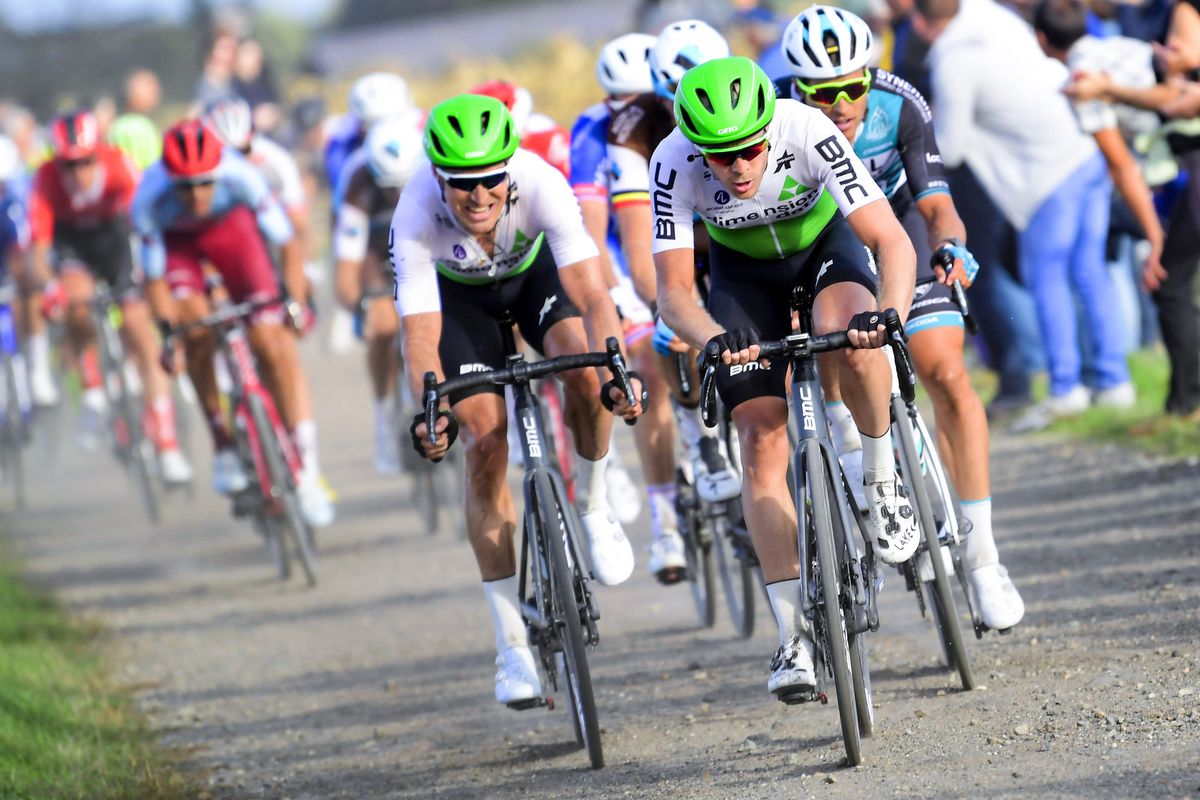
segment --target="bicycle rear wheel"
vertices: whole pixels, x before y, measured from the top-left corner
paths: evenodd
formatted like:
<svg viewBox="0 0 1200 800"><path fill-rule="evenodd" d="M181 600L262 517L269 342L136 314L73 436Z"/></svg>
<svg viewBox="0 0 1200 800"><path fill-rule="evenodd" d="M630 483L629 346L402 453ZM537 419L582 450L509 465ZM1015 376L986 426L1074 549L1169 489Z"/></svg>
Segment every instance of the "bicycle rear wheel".
<svg viewBox="0 0 1200 800"><path fill-rule="evenodd" d="M702 516L702 508L694 489L681 475L677 475L677 507L688 573L688 580L695 608L703 626L707 628L714 627L716 618L716 574L713 551L714 547L713 537L705 528L707 522Z"/></svg>
<svg viewBox="0 0 1200 800"><path fill-rule="evenodd" d="M923 550L931 565L934 579L928 583L928 591L933 601L935 624L950 668L957 670L964 690L973 690L975 683L965 645L965 639L958 621L958 613L950 579L941 554L941 547L931 501L906 406L899 397L892 397L892 413L898 435L901 467L906 484L912 493L923 542L914 558L921 559ZM924 442L928 457L936 457L932 442Z"/></svg>
<svg viewBox="0 0 1200 800"><path fill-rule="evenodd" d="M153 445L144 434L135 398L130 393L122 380L120 386L119 412L128 438L128 452L132 475L136 491L141 499L148 518L152 523L157 524L161 521L161 508L154 476L155 472L156 456Z"/></svg>
<svg viewBox="0 0 1200 800"><path fill-rule="evenodd" d="M723 531L714 537L713 549L716 553L717 564L727 605L735 630L740 638L749 638L753 635L755 622L755 597L757 578L754 572L745 559L736 553L730 538L734 534L728 531Z"/></svg>
<svg viewBox="0 0 1200 800"><path fill-rule="evenodd" d="M311 531L301 512L291 471L262 399L258 394L251 394L247 399L252 419L257 430L270 482L269 493L279 504L281 513L272 521L281 527L281 547L286 550L290 549L298 559L309 587L317 583L317 571Z"/></svg>
<svg viewBox="0 0 1200 800"><path fill-rule="evenodd" d="M604 764L599 722L596 712L580 609L576 596L574 575L564 544L568 537L563 516L570 511L559 506L549 480L541 474L535 482L539 523L550 564L552 588L552 619L556 628L564 664L568 698L593 770L601 768Z"/></svg>
<svg viewBox="0 0 1200 800"><path fill-rule="evenodd" d="M843 606L840 570L841 565L836 544L834 522L830 500L831 492L826 464L819 446L808 446L805 452L806 473L804 479L811 502L813 531L816 542L817 564L822 595L821 602L824 627L824 643L823 651L834 679L842 736L849 765L856 766L862 762L861 742L856 698L853 685L850 645Z"/></svg>

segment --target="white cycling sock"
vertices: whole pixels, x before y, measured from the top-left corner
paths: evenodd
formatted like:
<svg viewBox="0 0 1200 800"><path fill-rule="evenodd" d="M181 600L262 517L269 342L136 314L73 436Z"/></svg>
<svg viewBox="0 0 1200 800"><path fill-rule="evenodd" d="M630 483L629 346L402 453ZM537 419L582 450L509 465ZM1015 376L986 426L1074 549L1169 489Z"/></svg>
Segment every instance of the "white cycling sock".
<svg viewBox="0 0 1200 800"><path fill-rule="evenodd" d="M582 514L608 508L607 495L606 473L609 457L609 452L592 462L583 456L578 456L578 476L577 487L584 494L580 501Z"/></svg>
<svg viewBox="0 0 1200 800"><path fill-rule="evenodd" d="M390 402L386 399L376 399L374 402L374 408L375 428L377 432L390 432L393 424L393 410Z"/></svg>
<svg viewBox="0 0 1200 800"><path fill-rule="evenodd" d="M677 531L678 527L675 506L677 491L677 486L673 483L647 486L652 524L652 532L655 537L661 536L666 530Z"/></svg>
<svg viewBox="0 0 1200 800"><path fill-rule="evenodd" d="M293 435L303 461L303 473L314 475L320 475L318 455L317 428L315 421L310 418L297 423L293 431Z"/></svg>
<svg viewBox="0 0 1200 800"><path fill-rule="evenodd" d="M966 535L966 555L968 570L999 563L998 553L994 540L992 526L991 497L982 500L972 501L962 501L961 506L964 518L968 521L970 528Z"/></svg>
<svg viewBox="0 0 1200 800"><path fill-rule="evenodd" d="M842 401L832 401L826 403L826 411L829 422L836 451L840 455L862 448L863 443L850 411Z"/></svg>
<svg viewBox="0 0 1200 800"><path fill-rule="evenodd" d="M718 428L707 428L702 422L699 407L687 408L677 403L673 404L681 438L686 448L692 448L697 446L702 438L717 438Z"/></svg>
<svg viewBox="0 0 1200 800"><path fill-rule="evenodd" d="M50 371L50 341L48 332L44 330L28 338L28 342L30 365L32 371Z"/></svg>
<svg viewBox="0 0 1200 800"><path fill-rule="evenodd" d="M524 622L518 604L519 579L515 574L507 578L482 583L492 614L495 631L496 650L498 654L510 648L529 646Z"/></svg>
<svg viewBox="0 0 1200 800"><path fill-rule="evenodd" d="M806 633L807 629L799 604L800 580L799 578L766 584L766 589L777 621L781 646L786 644L792 637Z"/></svg>
<svg viewBox="0 0 1200 800"><path fill-rule="evenodd" d="M890 430L879 437L872 437L860 431L863 453L864 484L878 483L893 480L895 476L895 463Z"/></svg>

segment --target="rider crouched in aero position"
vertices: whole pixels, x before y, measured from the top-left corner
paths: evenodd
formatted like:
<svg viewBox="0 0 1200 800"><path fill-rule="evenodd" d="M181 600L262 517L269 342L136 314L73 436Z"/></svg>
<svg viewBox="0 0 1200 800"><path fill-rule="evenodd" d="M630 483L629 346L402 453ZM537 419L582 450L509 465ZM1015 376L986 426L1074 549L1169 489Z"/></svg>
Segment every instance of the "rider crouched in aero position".
<svg viewBox="0 0 1200 800"><path fill-rule="evenodd" d="M895 473L889 421L890 368L881 350L886 332L879 309L893 308L905 319L915 278L915 255L911 243L876 185L846 139L824 115L792 100L778 100L764 71L747 58L716 59L690 69L680 80L674 101L678 128L657 147L650 167L654 191L654 248L660 313L677 336L698 349L716 342L722 354L716 386L738 429L743 465L743 508L780 630L780 647L771 663L770 692L815 685L811 638L801 609L795 509L787 484L788 448L785 362L760 363L758 341L779 339L791 332L790 302L794 286L805 285L813 301L814 334L848 329L853 348L828 355L837 360L844 395L862 437L870 530L877 555L886 563L897 564L913 556L919 540L914 512ZM711 238L709 315L694 299L693 214L699 214Z"/></svg>
<svg viewBox="0 0 1200 800"><path fill-rule="evenodd" d="M392 222L392 255L396 280L396 302L403 326L406 368L414 396L421 396L424 372L433 370L439 378L503 367L507 360L500 320L510 312L526 342L548 358L603 349L607 336L620 337L620 322L598 269L597 249L584 228L576 202L564 177L534 154L520 149L510 114L498 99L476 95L459 95L436 106L427 117L424 144L432 169L418 169L403 191ZM507 704L539 697L542 691L519 607L514 541L516 513L507 481L507 418L502 388L481 387L450 399L454 413L440 416L436 428L447 433L431 446L423 415L412 422L414 445L428 458L441 459L461 424L467 444L466 520L495 626L497 651L496 700ZM574 370L564 374L565 414L578 450L582 518L596 579L607 586L622 583L634 570L633 553L626 536L607 505L604 476L612 421L601 406L598 371ZM614 413L633 419L641 412L642 403L632 406L613 388Z"/></svg>
<svg viewBox="0 0 1200 800"><path fill-rule="evenodd" d="M823 112L848 139L886 195L916 249L918 286L906 326L916 370L932 401L941 452L960 498L967 528L967 558L970 580L984 624L994 629L1012 628L1023 617L1023 602L1001 563L993 538L988 463L988 425L983 405L970 382L963 358L964 322L949 285L956 281L968 288L979 266L964 245L966 233L950 195L933 130L932 116L924 97L908 83L885 70L870 68L874 39L868 23L847 11L816 5L797 16L785 30L782 48L796 79L777 81L778 95L805 102ZM862 450L852 417L840 398L837 371L822 364L821 377L835 440L849 474L862 474ZM955 265L948 276L940 267L935 282L931 255L950 257Z"/></svg>
<svg viewBox="0 0 1200 800"><path fill-rule="evenodd" d="M133 227L142 240L147 298L168 339L173 326L200 320L211 312L205 289L204 264L218 271L233 302L269 300L281 294L266 242L281 248L283 281L290 297L306 297L307 287L300 251L287 217L254 167L237 154L223 148L217 136L200 122L185 120L164 134L162 160L148 168L132 204ZM297 487L302 511L309 523L318 527L331 524L335 511L319 479L315 420L302 416L300 387L305 380L295 338L284 326L282 303L264 307L250 318L249 338L265 383L275 399L285 424L293 433L304 464ZM195 327L184 336L188 371L206 414L215 446L213 485L217 492L231 495L247 488L249 479L242 471L226 415L222 409L214 369L215 340L211 331Z"/></svg>
<svg viewBox="0 0 1200 800"><path fill-rule="evenodd" d="M89 310L97 278L107 283L122 310L123 323L121 333L138 368L145 392L145 430L158 451L161 475L167 483L186 483L192 479L192 468L179 448L169 382L159 363L160 348L146 305L135 283L131 231L127 215L135 187L130 167L122 153L101 141L98 120L89 110L61 115L51 127L55 156L39 168L34 180L29 210L33 242L31 254L34 274L43 279L49 274L51 250L69 308L67 327L82 379L85 442L95 437L106 402L94 341L95 333Z"/></svg>

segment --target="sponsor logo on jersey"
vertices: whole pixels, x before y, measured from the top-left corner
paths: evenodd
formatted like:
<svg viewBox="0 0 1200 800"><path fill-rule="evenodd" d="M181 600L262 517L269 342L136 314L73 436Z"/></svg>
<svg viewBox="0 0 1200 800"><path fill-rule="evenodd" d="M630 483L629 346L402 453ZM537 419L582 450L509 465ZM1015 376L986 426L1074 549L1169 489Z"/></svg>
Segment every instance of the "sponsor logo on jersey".
<svg viewBox="0 0 1200 800"><path fill-rule="evenodd" d="M640 107L633 104L625 108L612 120L609 134L610 140L618 144L625 144L635 128L645 115L645 111Z"/></svg>
<svg viewBox="0 0 1200 800"><path fill-rule="evenodd" d="M931 291L933 284L931 283L924 283L926 284L921 284L916 287L914 293L914 300L922 298Z"/></svg>
<svg viewBox="0 0 1200 800"><path fill-rule="evenodd" d="M745 214L730 216L722 216L716 213L720 208L706 208L702 214L706 221L719 227L735 228L745 223L758 223L759 220L784 219L805 214L815 205L820 196L820 190L806 190L802 186L793 194L794 199L788 200L781 205L755 210Z"/></svg>
<svg viewBox="0 0 1200 800"><path fill-rule="evenodd" d="M464 374L479 373L490 371L491 367L482 363L468 363L460 365L460 375Z"/></svg>
<svg viewBox="0 0 1200 800"><path fill-rule="evenodd" d="M676 170L670 169L668 174L664 177L662 163L655 163L654 177L655 189L652 195L652 203L655 220L655 237L660 240L675 240L675 222L670 218L672 211L672 196L670 192L674 187L677 176Z"/></svg>
<svg viewBox="0 0 1200 800"><path fill-rule="evenodd" d="M775 169L773 174L777 174L792 167L795 159L795 155L785 150L776 161Z"/></svg>
<svg viewBox="0 0 1200 800"><path fill-rule="evenodd" d="M926 162L932 164L943 164L943 159L940 153L931 153L927 152L925 155Z"/></svg>
<svg viewBox="0 0 1200 800"><path fill-rule="evenodd" d="M529 246L532 240L528 235L518 228L515 234L512 246L512 252Z"/></svg>
<svg viewBox="0 0 1200 800"><path fill-rule="evenodd" d="M833 259L829 259L824 261L821 266L816 277L815 283L819 284L821 280L828 270L833 264Z"/></svg>
<svg viewBox="0 0 1200 800"><path fill-rule="evenodd" d="M466 258L467 252L465 248L460 244L455 244L453 247L453 253L456 258L461 260Z"/></svg>
<svg viewBox="0 0 1200 800"><path fill-rule="evenodd" d="M538 325L541 326L546 316L553 307L557 300L557 295L552 295L546 299L539 313L538 321Z"/></svg>
<svg viewBox="0 0 1200 800"><path fill-rule="evenodd" d="M799 182L789 175L785 179L777 200L781 202L793 199L805 188Z"/></svg>
<svg viewBox="0 0 1200 800"><path fill-rule="evenodd" d="M730 378L746 372L766 369L758 362L753 362L746 364L738 364L730 366Z"/></svg>
<svg viewBox="0 0 1200 800"><path fill-rule="evenodd" d="M723 189L717 191L714 195L714 201L720 205L726 205L731 201L731 196L729 192Z"/></svg>
<svg viewBox="0 0 1200 800"><path fill-rule="evenodd" d="M842 143L837 136L832 135L817 143L816 150L823 160L830 164L832 175L843 189L848 204L852 205L856 202L855 193L861 194L861 199L869 198L869 193L860 180L853 163L847 155Z"/></svg>
<svg viewBox="0 0 1200 800"><path fill-rule="evenodd" d="M887 113L881 108L877 107L871 111L867 125L867 137L873 139L882 139L887 137L891 129L891 119Z"/></svg>

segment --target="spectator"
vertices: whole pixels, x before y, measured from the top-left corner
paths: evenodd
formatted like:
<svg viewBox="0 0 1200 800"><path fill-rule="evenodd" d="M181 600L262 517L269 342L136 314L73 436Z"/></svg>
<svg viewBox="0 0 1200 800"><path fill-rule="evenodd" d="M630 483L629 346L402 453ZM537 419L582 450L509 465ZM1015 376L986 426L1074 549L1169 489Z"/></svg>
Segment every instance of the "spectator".
<svg viewBox="0 0 1200 800"><path fill-rule="evenodd" d="M157 110L161 102L161 86L156 73L148 69L140 69L133 72L127 77L124 89L125 112L149 117Z"/></svg>
<svg viewBox="0 0 1200 800"><path fill-rule="evenodd" d="M231 92L247 101L252 110L255 129L261 132L272 132L278 127L281 116L279 105L279 94L265 60L261 43L254 39L246 39L238 45L235 62L234 76L231 81Z"/></svg>
<svg viewBox="0 0 1200 800"><path fill-rule="evenodd" d="M1096 374L1096 403L1126 407L1134 403L1134 392L1125 360L1119 323L1114 317L1115 294L1104 264L1104 245L1108 226L1111 183L1094 142L1080 131L1068 104L1057 89L1067 80L1066 68L1042 55L1031 30L1015 15L990 0L917 0L914 28L930 45L931 80L937 105L935 128L947 167L966 161L1002 212L1018 230L1020 273L1035 302L1050 374L1050 395L1016 422L1014 430L1033 430L1086 409L1093 400L1082 381L1082 362L1071 285L1083 303Z"/></svg>
<svg viewBox="0 0 1200 800"><path fill-rule="evenodd" d="M234 35L227 32L216 32L205 57L201 76L197 84L194 95L194 101L201 109L216 100L227 97L231 94L238 43Z"/></svg>
<svg viewBox="0 0 1200 800"><path fill-rule="evenodd" d="M157 109L161 101L161 88L157 75L149 69L138 69L126 78L124 93L125 112L115 119L107 131L106 137L109 143L123 152L133 165L137 177L161 156L161 137L155 124L149 116Z"/></svg>

